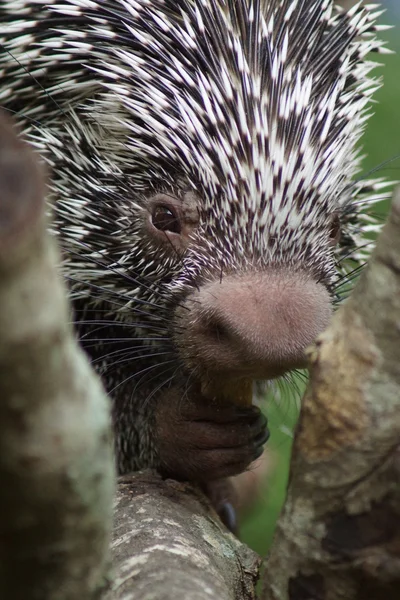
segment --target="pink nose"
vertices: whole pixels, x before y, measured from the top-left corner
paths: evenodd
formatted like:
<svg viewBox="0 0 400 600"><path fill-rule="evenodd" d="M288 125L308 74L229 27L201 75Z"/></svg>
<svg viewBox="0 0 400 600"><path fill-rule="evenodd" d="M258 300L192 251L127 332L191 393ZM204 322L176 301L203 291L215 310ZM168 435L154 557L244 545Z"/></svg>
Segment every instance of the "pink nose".
<svg viewBox="0 0 400 600"><path fill-rule="evenodd" d="M181 347L186 359L204 370L266 379L278 376L288 370L303 366L305 362L305 349L326 326L331 315L331 304L330 297L325 287L304 274L280 270L261 273L248 273L241 275L228 275L220 280L205 284L186 300L187 314L180 313L185 322L182 328Z"/></svg>

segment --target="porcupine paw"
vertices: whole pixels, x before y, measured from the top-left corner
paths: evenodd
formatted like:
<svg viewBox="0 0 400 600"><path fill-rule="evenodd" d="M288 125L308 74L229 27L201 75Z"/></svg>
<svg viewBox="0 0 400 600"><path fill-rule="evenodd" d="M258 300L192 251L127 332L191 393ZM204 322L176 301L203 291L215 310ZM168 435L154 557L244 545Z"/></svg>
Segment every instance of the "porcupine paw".
<svg viewBox="0 0 400 600"><path fill-rule="evenodd" d="M201 395L183 399L180 393L171 389L158 404L156 411L156 431L161 471L168 476L178 479L202 483L224 478L241 473L263 453L263 446L269 437L266 418L256 406L244 408L229 404L212 403Z"/></svg>

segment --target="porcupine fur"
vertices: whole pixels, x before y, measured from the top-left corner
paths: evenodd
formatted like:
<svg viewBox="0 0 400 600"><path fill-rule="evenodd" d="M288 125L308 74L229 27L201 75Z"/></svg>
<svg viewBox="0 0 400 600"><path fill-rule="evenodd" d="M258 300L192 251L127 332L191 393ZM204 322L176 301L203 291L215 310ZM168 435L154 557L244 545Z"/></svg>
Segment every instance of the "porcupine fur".
<svg viewBox="0 0 400 600"><path fill-rule="evenodd" d="M19 1L7 0L0 5L0 105L14 112L28 138L47 162L51 176L51 196L55 201L55 226L63 251L63 270L69 282L79 337L100 373L114 401L118 462L120 472L159 464L160 456L154 438L154 405L176 381L184 395L192 378L196 379L196 356L189 361L180 351L178 331L185 319L176 320L177 309L191 313L187 299L205 284L237 273L264 272L271 268L301 270L325 286L334 300L341 278L367 255L365 233L375 225L367 210L381 195L382 181L353 181L361 165L356 146L364 129L370 97L379 84L368 74L375 64L366 59L368 52L385 50L376 38L378 6L356 7L346 14L329 0L53 0ZM184 249L171 234L166 243L148 235L145 223L149 218L149 197L168 194L181 203L188 197L194 225ZM333 223L340 219L341 239L335 249L329 240Z"/></svg>

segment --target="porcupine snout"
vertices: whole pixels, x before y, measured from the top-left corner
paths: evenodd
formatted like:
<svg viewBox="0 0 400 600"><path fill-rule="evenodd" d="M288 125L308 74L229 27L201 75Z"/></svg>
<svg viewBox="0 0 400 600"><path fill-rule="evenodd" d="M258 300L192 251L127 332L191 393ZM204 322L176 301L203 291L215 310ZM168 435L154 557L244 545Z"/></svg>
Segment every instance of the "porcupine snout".
<svg viewBox="0 0 400 600"><path fill-rule="evenodd" d="M184 354L197 373L211 373L230 378L247 376L251 378L270 379L278 376L291 369L305 366L305 349L327 325L331 312L331 299L324 285L299 272L267 271L268 272L231 275L202 286L187 299L188 314L181 341Z"/></svg>

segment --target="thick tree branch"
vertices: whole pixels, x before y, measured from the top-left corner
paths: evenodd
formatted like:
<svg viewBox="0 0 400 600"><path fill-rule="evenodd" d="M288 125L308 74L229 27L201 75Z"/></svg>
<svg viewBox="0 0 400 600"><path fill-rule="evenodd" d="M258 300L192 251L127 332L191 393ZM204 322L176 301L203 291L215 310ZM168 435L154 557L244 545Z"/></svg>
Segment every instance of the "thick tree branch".
<svg viewBox="0 0 400 600"><path fill-rule="evenodd" d="M187 484L181 484L170 480L164 481L154 473L146 472L121 479L116 499L114 537L112 545L114 568L111 587L103 600L211 600L250 600L255 598L255 585L258 575L259 560L257 555L226 530L202 493Z"/></svg>
<svg viewBox="0 0 400 600"><path fill-rule="evenodd" d="M1 115L0 127L0 598L10 600L89 600L97 589L103 573L111 522L111 510L114 478L108 403L98 380L94 375L73 337L64 287L57 272L58 255L47 231L44 215L44 181L38 161L28 147L16 137L11 125Z"/></svg>

